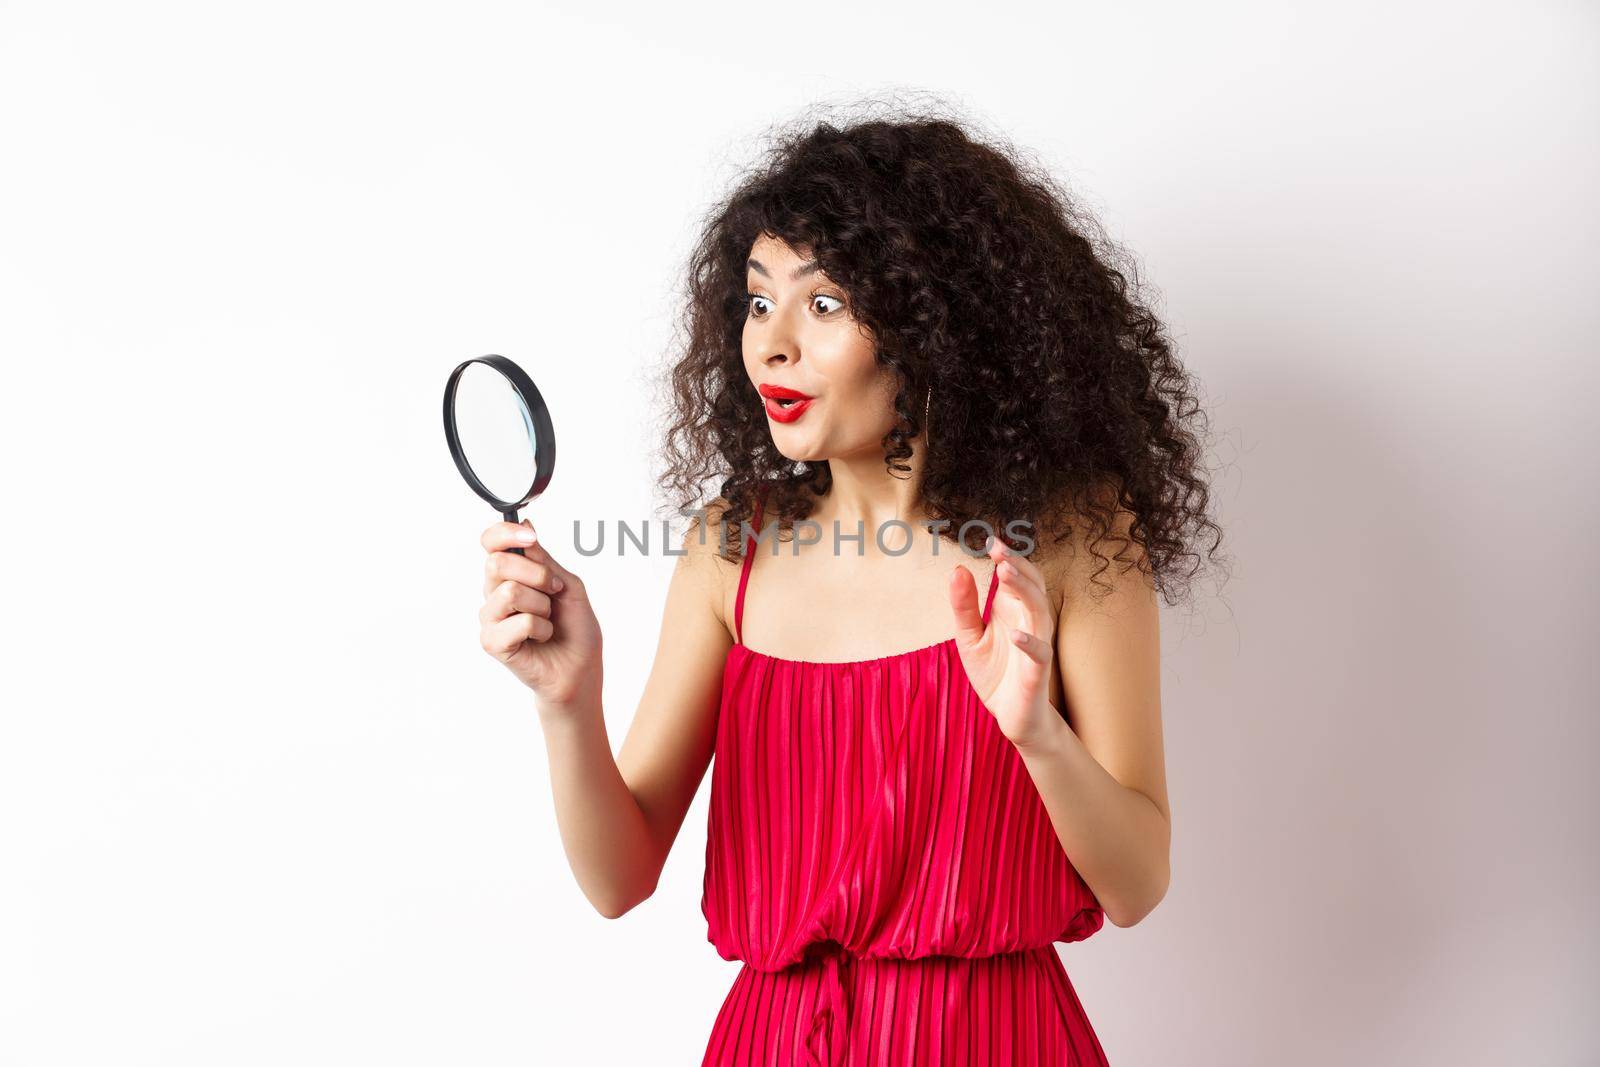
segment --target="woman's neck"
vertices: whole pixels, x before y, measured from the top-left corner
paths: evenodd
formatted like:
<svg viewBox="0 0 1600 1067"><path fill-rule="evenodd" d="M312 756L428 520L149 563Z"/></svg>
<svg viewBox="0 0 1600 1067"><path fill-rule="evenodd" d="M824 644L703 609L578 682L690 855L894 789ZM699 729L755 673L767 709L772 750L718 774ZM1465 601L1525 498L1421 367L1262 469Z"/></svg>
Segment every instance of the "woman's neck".
<svg viewBox="0 0 1600 1067"><path fill-rule="evenodd" d="M874 455L830 458L831 487L820 500L810 518L823 527L824 536L831 536L833 522L837 523L841 534L851 534L861 529L870 544L874 544L880 528L885 547L895 550L905 544L905 531L899 531L891 524L897 520L909 526L911 536L917 535L921 529L918 524L926 518L921 506L922 454L920 439L912 439L913 456L902 462L911 469L905 476L889 474L881 450Z"/></svg>

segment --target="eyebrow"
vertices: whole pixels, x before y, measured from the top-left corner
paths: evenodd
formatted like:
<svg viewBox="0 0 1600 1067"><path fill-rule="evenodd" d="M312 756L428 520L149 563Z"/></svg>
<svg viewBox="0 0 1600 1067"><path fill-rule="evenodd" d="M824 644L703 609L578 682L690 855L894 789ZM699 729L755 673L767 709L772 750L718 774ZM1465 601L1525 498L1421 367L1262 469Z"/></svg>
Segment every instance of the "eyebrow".
<svg viewBox="0 0 1600 1067"><path fill-rule="evenodd" d="M813 259L803 263L791 273L791 279L796 279L808 274L814 273L820 268L817 260ZM770 278L770 274L760 262L750 257L747 261L747 266L765 277Z"/></svg>

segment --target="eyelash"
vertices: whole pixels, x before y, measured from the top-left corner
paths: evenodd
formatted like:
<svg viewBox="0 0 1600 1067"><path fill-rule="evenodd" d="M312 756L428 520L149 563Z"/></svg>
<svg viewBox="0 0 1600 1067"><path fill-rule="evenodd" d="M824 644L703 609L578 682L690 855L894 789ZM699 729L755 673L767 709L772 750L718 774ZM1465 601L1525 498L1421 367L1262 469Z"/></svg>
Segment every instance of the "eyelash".
<svg viewBox="0 0 1600 1067"><path fill-rule="evenodd" d="M816 293L811 296L808 303L821 299L834 301L840 304L841 306L823 314L830 315L841 312L845 310L843 299L828 294ZM746 292L746 313L749 314L753 300L757 299L768 300L758 294Z"/></svg>

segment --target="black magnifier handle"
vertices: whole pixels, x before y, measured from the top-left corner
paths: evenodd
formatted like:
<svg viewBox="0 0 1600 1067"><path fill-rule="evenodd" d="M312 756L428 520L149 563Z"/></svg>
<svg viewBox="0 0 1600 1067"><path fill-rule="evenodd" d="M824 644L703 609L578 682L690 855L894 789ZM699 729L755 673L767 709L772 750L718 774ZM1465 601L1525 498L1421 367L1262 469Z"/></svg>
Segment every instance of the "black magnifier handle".
<svg viewBox="0 0 1600 1067"><path fill-rule="evenodd" d="M505 510L502 514L503 519L508 522L515 524L520 522L519 516L516 508L510 508ZM505 551L522 556L526 556L524 549L520 547L510 547Z"/></svg>

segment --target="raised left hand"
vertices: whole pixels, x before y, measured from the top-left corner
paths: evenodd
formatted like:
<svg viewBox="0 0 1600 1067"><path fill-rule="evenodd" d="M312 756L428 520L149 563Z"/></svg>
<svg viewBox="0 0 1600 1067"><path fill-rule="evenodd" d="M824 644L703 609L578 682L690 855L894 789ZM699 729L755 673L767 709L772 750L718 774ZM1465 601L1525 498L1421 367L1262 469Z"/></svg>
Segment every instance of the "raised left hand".
<svg viewBox="0 0 1600 1067"><path fill-rule="evenodd" d="M996 564L999 578L987 626L984 622L976 581L968 567L958 567L953 573L947 590L957 625L956 644L971 685L1006 737L1021 749L1039 743L1061 722L1049 696L1055 622L1042 572L1031 560L1013 551L999 539L991 539L987 554Z"/></svg>

